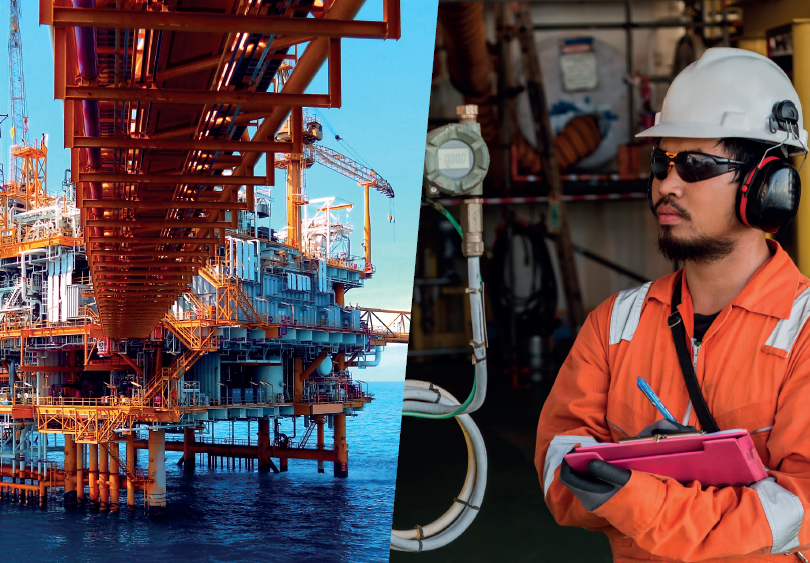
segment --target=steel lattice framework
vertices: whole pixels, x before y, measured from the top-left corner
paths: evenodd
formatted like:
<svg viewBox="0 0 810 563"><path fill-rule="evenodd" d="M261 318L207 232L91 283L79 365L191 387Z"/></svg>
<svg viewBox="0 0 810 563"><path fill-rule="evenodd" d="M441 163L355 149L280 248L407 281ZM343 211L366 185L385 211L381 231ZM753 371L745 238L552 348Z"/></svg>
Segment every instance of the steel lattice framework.
<svg viewBox="0 0 810 563"><path fill-rule="evenodd" d="M399 0L383 0L383 21L355 21L362 0L335 0L324 7L311 0L268 1L226 0L174 0L158 3L133 0L120 9L102 7L93 0L40 0L40 23L55 27L55 97L65 101L65 145L72 149L72 177L77 186L77 204L82 210L82 226L103 333L110 337L146 337L225 239L225 228L236 228L237 209L253 210L255 186L273 185L273 172L258 177L252 172L261 156L274 163L275 153L287 153L300 162L304 152L301 130L302 107L339 107L341 103L341 37L398 39L400 35ZM328 60L328 93L304 94L317 71ZM287 142L274 141L275 135L292 111L295 132ZM259 127L253 137L247 132L248 123ZM237 194L243 187L247 194L242 202Z"/></svg>

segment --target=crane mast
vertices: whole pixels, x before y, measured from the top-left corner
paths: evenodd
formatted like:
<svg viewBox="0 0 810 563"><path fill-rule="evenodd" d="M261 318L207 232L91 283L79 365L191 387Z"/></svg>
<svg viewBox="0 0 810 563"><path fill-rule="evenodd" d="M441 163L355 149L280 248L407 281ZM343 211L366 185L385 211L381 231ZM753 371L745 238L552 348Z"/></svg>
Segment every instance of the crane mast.
<svg viewBox="0 0 810 563"><path fill-rule="evenodd" d="M322 145L310 145L315 155L315 161L324 166L347 177L352 179L362 185L368 184L370 188L374 189L386 196L390 198L394 198L394 191L390 184L377 173L369 168L363 166L350 158Z"/></svg>
<svg viewBox="0 0 810 563"><path fill-rule="evenodd" d="M28 145L28 121L25 96L23 66L22 40L19 23L21 16L21 8L22 0L10 0L9 57L10 101L11 105L10 111L12 122L12 143L20 149ZM10 179L19 183L23 159L20 157L10 156ZM12 146L12 151L16 150Z"/></svg>

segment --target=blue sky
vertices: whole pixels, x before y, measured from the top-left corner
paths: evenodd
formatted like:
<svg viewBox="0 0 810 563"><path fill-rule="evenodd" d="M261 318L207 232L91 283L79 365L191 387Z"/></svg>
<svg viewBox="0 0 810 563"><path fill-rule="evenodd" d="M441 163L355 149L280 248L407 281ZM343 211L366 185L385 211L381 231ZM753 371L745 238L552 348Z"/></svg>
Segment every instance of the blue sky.
<svg viewBox="0 0 810 563"><path fill-rule="evenodd" d="M372 260L378 272L363 289L347 292L346 301L369 307L408 310L411 306L414 260L420 205L421 184L438 0L402 0L402 38L398 41L345 39L342 44L342 109L319 110L330 126L372 168L390 182L396 193L394 204L396 224L388 223L389 200L374 191L371 195L372 237ZM53 100L53 50L49 28L38 24L37 3L24 2L21 22L26 93L31 140L49 134L48 188L50 193L58 193L70 162L69 151L63 148L63 102ZM350 216L355 232L352 242L352 254L362 255L363 202L362 189L351 180L317 165L307 173L307 186L310 199L335 195L356 204ZM284 172L279 170L276 174L271 226L278 230L285 225ZM367 0L357 19L378 20L382 17L382 0ZM7 46L9 0L0 0L0 45ZM6 166L10 141L10 122L1 125L0 160ZM5 85L0 112L9 113L8 67L0 64L0 85ZM324 145L354 157L344 144L337 142L329 128L324 127ZM325 66L310 86L310 92L327 92ZM257 168L257 174L263 174L263 161Z"/></svg>

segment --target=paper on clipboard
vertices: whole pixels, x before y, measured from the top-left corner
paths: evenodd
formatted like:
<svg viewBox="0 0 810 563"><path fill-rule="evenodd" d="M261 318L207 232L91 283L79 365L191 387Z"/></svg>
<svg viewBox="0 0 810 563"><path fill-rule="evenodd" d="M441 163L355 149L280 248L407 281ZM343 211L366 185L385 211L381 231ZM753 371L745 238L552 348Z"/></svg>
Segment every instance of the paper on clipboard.
<svg viewBox="0 0 810 563"><path fill-rule="evenodd" d="M594 459L603 459L623 469L630 469L667 476L683 483L698 481L703 486L735 486L749 484L768 477L747 430L725 430L711 434L679 436L675 434L662 436L656 441L653 437L647 440L617 443L593 444L581 447L564 457L574 471L587 471L587 463Z"/></svg>

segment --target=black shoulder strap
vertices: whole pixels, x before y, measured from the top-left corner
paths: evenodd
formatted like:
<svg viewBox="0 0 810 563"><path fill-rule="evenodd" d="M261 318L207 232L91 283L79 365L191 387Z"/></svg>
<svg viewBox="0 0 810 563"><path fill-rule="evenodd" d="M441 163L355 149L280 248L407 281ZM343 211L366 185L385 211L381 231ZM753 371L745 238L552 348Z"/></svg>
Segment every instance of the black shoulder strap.
<svg viewBox="0 0 810 563"><path fill-rule="evenodd" d="M672 298L671 313L668 322L671 331L685 383L691 399L693 407L704 432L711 433L720 431L709 411L698 383L692 362L686 346L686 334L683 321L677 307L681 301L682 276L676 282Z"/></svg>

